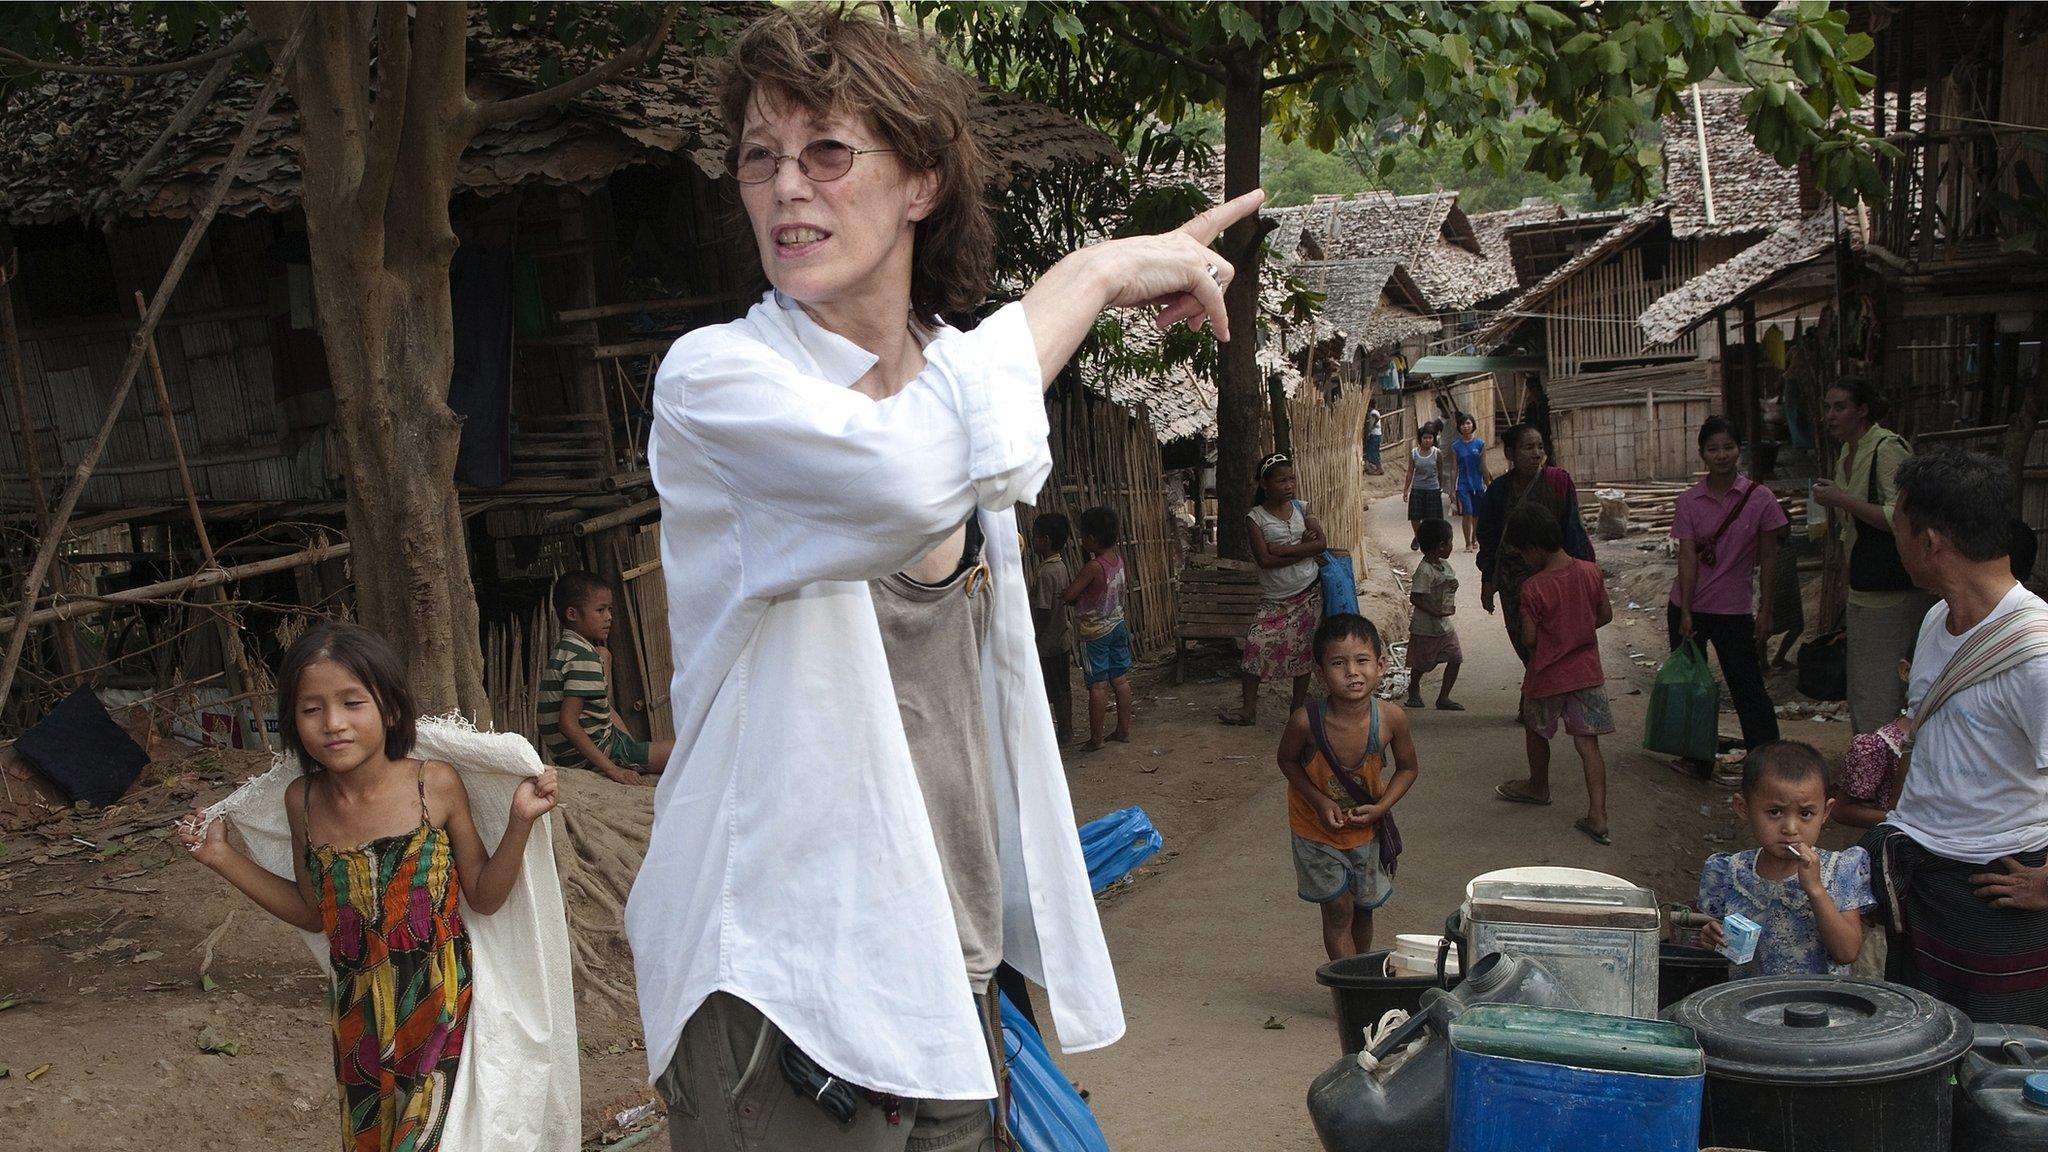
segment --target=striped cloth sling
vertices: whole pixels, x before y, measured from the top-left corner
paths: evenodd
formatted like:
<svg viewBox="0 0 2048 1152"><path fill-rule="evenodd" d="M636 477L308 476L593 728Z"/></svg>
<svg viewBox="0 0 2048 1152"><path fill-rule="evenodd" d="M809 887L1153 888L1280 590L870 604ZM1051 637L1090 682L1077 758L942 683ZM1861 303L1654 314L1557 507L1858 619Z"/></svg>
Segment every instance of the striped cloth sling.
<svg viewBox="0 0 2048 1152"><path fill-rule="evenodd" d="M1975 1017L2035 1021L2040 1006L2039 970L2029 965L2039 949L2038 928L2026 928L1986 905L1969 890L1967 876L1982 866L1943 859L1919 847L1895 827L1882 824L1862 841L1873 857L1873 879L1889 929L1895 936L1888 977L1936 993ZM1953 654L1911 717L1901 751L1900 789L1910 769L1914 738L1939 709L1960 692L2048 652L2048 611L2031 605L1992 620ZM1925 922L1912 925L1905 906L1917 883L1922 889L1915 898Z"/></svg>

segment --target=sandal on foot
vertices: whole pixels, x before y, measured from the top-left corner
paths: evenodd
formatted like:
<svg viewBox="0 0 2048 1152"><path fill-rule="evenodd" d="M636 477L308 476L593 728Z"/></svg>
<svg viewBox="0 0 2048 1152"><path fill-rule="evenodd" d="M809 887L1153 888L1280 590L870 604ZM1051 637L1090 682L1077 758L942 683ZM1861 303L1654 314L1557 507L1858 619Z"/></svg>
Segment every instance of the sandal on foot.
<svg viewBox="0 0 2048 1152"><path fill-rule="evenodd" d="M1412 696L1405 699L1402 703L1403 707L1409 709L1415 709L1419 710L1425 707L1425 701L1419 696Z"/></svg>
<svg viewBox="0 0 2048 1152"><path fill-rule="evenodd" d="M1225 712L1219 712L1217 719L1226 726L1256 726L1256 719L1246 717L1240 713Z"/></svg>
<svg viewBox="0 0 2048 1152"><path fill-rule="evenodd" d="M1552 802L1548 797L1539 797L1517 786L1520 781L1499 784L1494 791L1499 798L1516 803L1543 806L1549 806Z"/></svg>
<svg viewBox="0 0 2048 1152"><path fill-rule="evenodd" d="M1706 781L1711 773L1711 766L1699 764L1681 757L1675 757L1665 761L1666 765L1676 774L1697 781Z"/></svg>
<svg viewBox="0 0 2048 1152"><path fill-rule="evenodd" d="M1610 835L1604 831L1596 830L1589 818L1583 817L1574 822L1574 829L1584 834L1598 844L1605 846L1613 844Z"/></svg>
<svg viewBox="0 0 2048 1152"><path fill-rule="evenodd" d="M1443 699L1439 699L1434 706L1439 710L1461 712L1466 710L1465 706L1454 701Z"/></svg>

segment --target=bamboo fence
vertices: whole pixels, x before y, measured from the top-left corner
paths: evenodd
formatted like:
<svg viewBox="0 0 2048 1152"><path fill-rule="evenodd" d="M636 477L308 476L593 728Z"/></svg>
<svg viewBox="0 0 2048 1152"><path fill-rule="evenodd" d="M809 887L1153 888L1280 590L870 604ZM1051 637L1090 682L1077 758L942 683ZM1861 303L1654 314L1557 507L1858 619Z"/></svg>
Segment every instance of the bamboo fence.
<svg viewBox="0 0 2048 1152"><path fill-rule="evenodd" d="M1068 547L1069 566L1077 572L1086 559L1079 546L1079 515L1085 509L1103 504L1115 510L1120 521L1127 578L1125 613L1137 655L1172 650L1176 600L1174 585L1175 528L1168 511L1168 494L1159 446L1144 411L1132 412L1077 388L1073 395L1048 401L1053 469L1035 505L1019 507L1019 527L1028 539L1032 517L1041 512L1061 512L1075 524L1075 537Z"/></svg>
<svg viewBox="0 0 2048 1152"><path fill-rule="evenodd" d="M1347 387L1334 400L1325 400L1307 390L1287 402L1292 457L1296 470L1300 497L1322 525L1330 547L1350 553L1356 574L1363 578L1366 538L1364 450L1364 431L1371 395L1365 387ZM1260 455L1271 451L1272 432L1269 426L1261 426Z"/></svg>

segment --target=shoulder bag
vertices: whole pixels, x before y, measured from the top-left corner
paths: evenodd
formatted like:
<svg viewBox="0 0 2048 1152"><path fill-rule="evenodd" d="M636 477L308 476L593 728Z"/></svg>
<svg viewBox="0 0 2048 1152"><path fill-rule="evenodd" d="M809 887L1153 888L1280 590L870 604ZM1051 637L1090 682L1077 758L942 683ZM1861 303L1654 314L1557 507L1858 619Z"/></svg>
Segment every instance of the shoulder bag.
<svg viewBox="0 0 2048 1152"><path fill-rule="evenodd" d="M1851 590L1869 592L1900 591L1915 587L1898 554L1895 536L1889 527L1879 528L1859 520L1856 525L1857 531L1849 562L1849 581ZM1880 505L1877 478L1879 459L1885 439L1873 446L1865 500Z"/></svg>
<svg viewBox="0 0 2048 1152"><path fill-rule="evenodd" d="M1324 706L1322 701L1310 701L1306 707L1312 740L1337 781L1358 806L1369 805L1377 801L1340 761L1328 741L1324 724ZM1390 809L1382 815L1376 830L1375 841L1382 866L1391 878L1395 873L1398 857L1404 846ZM1370 724L1366 759L1381 752L1379 702L1375 700L1370 703Z"/></svg>
<svg viewBox="0 0 2048 1152"><path fill-rule="evenodd" d="M1718 541L1740 515L1750 499L1761 485L1752 481L1741 497L1723 517L1716 529L1706 540L1696 543L1696 554L1701 564L1708 567L1716 566Z"/></svg>

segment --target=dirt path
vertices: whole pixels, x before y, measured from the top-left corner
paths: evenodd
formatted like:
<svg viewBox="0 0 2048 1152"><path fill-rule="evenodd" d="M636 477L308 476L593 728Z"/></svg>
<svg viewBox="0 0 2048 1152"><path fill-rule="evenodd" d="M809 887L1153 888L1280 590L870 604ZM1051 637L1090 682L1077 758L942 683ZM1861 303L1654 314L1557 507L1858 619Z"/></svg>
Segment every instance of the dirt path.
<svg viewBox="0 0 2048 1152"><path fill-rule="evenodd" d="M320 978L296 935L178 855L167 823L193 803L206 803L261 767L259 757L197 755L154 767L148 784L116 807L0 838L0 1128L24 1148L268 1150L317 1147L334 1128L332 1082ZM1217 654L1193 660L1184 686L1167 683L1166 668L1152 663L1140 672L1133 744L1074 759L1067 765L1078 817L1142 804L1166 841L1164 851L1102 902L1130 1024L1128 1037L1110 1049L1065 1061L1093 1090L1094 1106L1118 1152L1184 1148L1314 1149L1303 1105L1307 1084L1339 1055L1327 995L1312 979L1321 960L1316 913L1295 897L1285 831L1285 786L1273 762L1285 694L1268 694L1258 728L1225 728L1214 721L1218 709L1236 704L1235 662ZM1399 932L1437 932L1472 874L1510 864L1567 863L1601 867L1657 888L1669 900L1689 896L1699 861L1734 833L1726 792L1678 778L1636 749L1646 685L1665 649L1655 550L1639 538L1601 547L1627 576L1617 580L1617 621L1604 635L1620 736L1608 742L1615 847L1601 849L1569 829L1582 799L1575 758L1562 750L1554 767L1558 803L1549 810L1510 806L1492 799L1492 786L1521 768L1521 736L1513 723L1519 673L1497 620L1478 611L1477 578L1467 555L1456 557L1462 579L1460 633L1468 656L1458 695L1472 709L1415 716L1423 777L1399 809L1408 850L1379 940ZM646 1099L643 1058L632 1018L611 1018L580 1004L586 1137L593 1144L616 1137L610 1117ZM1365 612L1400 634L1406 617L1388 573L1414 554L1365 557ZM645 820L643 795L592 779L571 809ZM1381 546L1407 543L1397 498L1382 491L1372 518ZM1835 758L1846 740L1846 724L1787 723L1786 735L1811 740ZM1630 611L1619 586L1652 603ZM201 1051L201 1041L221 1041L234 1055ZM611 967L629 981L622 954Z"/></svg>
<svg viewBox="0 0 2048 1152"><path fill-rule="evenodd" d="M1187 743L1212 747L1193 764L1168 763L1144 777L1145 791L1217 790L1205 768L1219 758L1244 767L1235 800L1219 797L1194 836L1176 836L1171 812L1153 813L1177 858L1103 912L1130 1021L1127 1038L1108 1049L1067 1059L1066 1066L1093 1089L1092 1104L1117 1152L1235 1147L1318 1149L1303 1106L1307 1087L1339 1055L1328 993L1313 981L1323 957L1315 912L1296 897L1286 838L1285 784L1272 762L1284 705L1277 698L1264 710L1258 730L1196 729ZM1597 846L1570 828L1583 806L1583 785L1568 743L1555 753L1552 808L1513 806L1493 798L1492 786L1523 769L1522 736L1515 722L1520 671L1498 619L1481 613L1473 556L1453 556L1461 579L1459 627L1467 662L1456 694L1469 712L1424 711L1414 717L1422 777L1398 809L1406 846L1395 897L1380 913L1377 939L1389 947L1396 932L1438 932L1471 876L1497 867L1550 863L1600 868L1654 887L1667 899L1687 899L1709 834L1727 835L1726 792L1679 779L1638 748L1648 674L1630 653L1662 658L1662 612L1621 610L1603 645L1620 735L1603 742L1609 762L1612 847ZM1234 684L1191 687L1151 712L1161 723L1206 717L1231 697ZM1380 545L1405 546L1408 530L1395 499L1377 500L1371 521ZM1076 799L1093 794L1129 766L1104 760L1077 769ZM1136 755L1142 757L1153 722L1142 711ZM1398 551L1373 563L1412 566L1414 554Z"/></svg>

